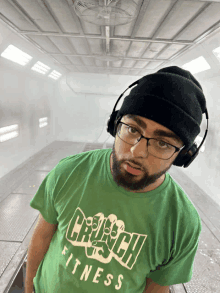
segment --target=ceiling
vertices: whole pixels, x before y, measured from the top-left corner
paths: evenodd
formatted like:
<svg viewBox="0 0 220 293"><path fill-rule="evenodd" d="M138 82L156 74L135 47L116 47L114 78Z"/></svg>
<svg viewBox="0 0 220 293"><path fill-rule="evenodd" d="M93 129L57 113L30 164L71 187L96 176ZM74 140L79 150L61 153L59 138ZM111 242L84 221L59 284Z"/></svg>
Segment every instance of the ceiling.
<svg viewBox="0 0 220 293"><path fill-rule="evenodd" d="M176 59L185 52L204 40L220 27L220 0L192 0L188 1L180 0L131 0L137 9L137 16L129 23L117 26L101 26L86 22L77 16L73 7L74 0L0 0L0 19L18 34L36 46L40 50L54 59L60 67L64 68L69 72L104 73L122 75L142 76L159 68ZM103 61L98 57L107 55L118 56L122 59L115 61ZM88 0L101 3L108 0ZM126 0L113 1L119 2L126 2Z"/></svg>

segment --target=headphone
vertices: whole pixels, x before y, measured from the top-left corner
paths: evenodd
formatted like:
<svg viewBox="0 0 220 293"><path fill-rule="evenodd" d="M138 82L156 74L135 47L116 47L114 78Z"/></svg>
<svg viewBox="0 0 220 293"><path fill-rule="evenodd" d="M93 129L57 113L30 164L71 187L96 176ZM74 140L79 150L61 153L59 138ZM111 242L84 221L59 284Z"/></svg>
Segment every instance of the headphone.
<svg viewBox="0 0 220 293"><path fill-rule="evenodd" d="M192 146L187 148L185 147L178 155L175 160L174 159L173 165L186 168L193 162L198 155L199 151L203 144L207 135L208 129L208 114L207 107L204 112L206 116L207 122L207 127L202 141L198 148L197 146L198 145L194 142ZM132 87L137 84L139 84L140 79L129 85L129 86L120 96L117 101L115 105L107 123L107 132L108 132L114 137L115 137L118 123L119 123L122 117L123 116L120 117L116 120L117 115L119 111L115 111L117 105L119 101L126 91Z"/></svg>

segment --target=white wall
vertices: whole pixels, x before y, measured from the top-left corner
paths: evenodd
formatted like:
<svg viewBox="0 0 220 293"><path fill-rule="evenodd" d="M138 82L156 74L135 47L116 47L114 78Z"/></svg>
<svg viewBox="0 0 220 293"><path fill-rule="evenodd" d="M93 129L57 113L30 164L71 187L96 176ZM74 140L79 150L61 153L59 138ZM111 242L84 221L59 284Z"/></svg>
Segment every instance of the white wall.
<svg viewBox="0 0 220 293"><path fill-rule="evenodd" d="M205 152L200 154L188 168L182 168L180 169L197 184L220 206L220 129L220 76L220 63L217 58L213 55L212 50L220 46L220 31L207 38L202 44L196 46L187 53L184 54L177 60L167 65L167 66L176 65L181 67L183 65L198 57L203 56L212 68L205 71L194 75L201 85L203 89L206 98L209 117L208 132L205 143ZM204 113L203 118L200 136L204 135L207 123Z"/></svg>
<svg viewBox="0 0 220 293"><path fill-rule="evenodd" d="M0 94L1 98L0 103L0 127L9 126L15 124L19 124L19 136L10 140L0 143L0 178L22 163L54 140L53 133L53 125L52 121L53 117L52 112L52 99L54 95L54 84L45 81L34 77L24 71L14 70L1 64L0 69L0 77L1 81ZM43 117L48 117L49 123L47 127L39 128L39 118Z"/></svg>
<svg viewBox="0 0 220 293"><path fill-rule="evenodd" d="M208 193L216 203L220 206L220 180L219 182L220 174L220 115L219 117L220 109L220 101L219 97L220 93L220 77L215 77L205 81L201 81L207 101L209 118L208 134L207 135L205 145L205 153L200 153L197 159L186 169L184 169L184 172L201 187L204 191ZM206 120L204 114L203 129L202 134L204 134L206 127Z"/></svg>
<svg viewBox="0 0 220 293"><path fill-rule="evenodd" d="M108 143L112 143L115 139L106 132L107 125L107 121L120 94L122 92L133 82L137 79L137 77L111 76L96 74L92 74L72 73L71 76L63 77L56 91L56 102L54 107L56 139L66 141L97 142L103 143L107 140ZM123 101L122 97L116 109L120 108ZM89 93L90 91L94 93Z"/></svg>
<svg viewBox="0 0 220 293"><path fill-rule="evenodd" d="M53 103L55 87L56 82L31 70L34 63L41 61L53 69L60 71L50 58L44 55L40 52L31 44L24 40L0 23L0 54L11 44L17 47L33 57L30 63L24 67L1 57L0 62L0 128L15 124L19 124L19 136L10 140L0 143L0 179L4 176L54 140L53 133ZM49 121L49 125L43 128L39 128L39 118L48 117Z"/></svg>

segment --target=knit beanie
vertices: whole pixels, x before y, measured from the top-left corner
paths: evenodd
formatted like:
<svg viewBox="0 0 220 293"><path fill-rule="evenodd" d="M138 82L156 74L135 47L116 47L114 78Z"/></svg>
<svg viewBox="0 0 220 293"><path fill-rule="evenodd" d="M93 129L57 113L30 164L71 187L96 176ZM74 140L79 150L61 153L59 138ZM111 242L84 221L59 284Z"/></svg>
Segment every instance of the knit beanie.
<svg viewBox="0 0 220 293"><path fill-rule="evenodd" d="M183 141L186 148L189 148L193 143L195 139L200 132L200 126L202 119L202 115L206 109L206 100L201 86L199 83L190 72L176 66L171 66L162 69L153 74L147 75L140 79L138 85L133 88L128 96L126 96L116 118L121 117L127 114L132 114L144 117L154 121L166 127L171 130Z"/></svg>

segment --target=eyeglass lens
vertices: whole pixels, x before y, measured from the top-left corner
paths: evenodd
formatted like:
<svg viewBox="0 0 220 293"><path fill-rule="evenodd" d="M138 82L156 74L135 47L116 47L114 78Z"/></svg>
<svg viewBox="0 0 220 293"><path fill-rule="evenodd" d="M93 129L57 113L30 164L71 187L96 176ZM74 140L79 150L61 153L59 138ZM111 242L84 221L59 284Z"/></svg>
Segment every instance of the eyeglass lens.
<svg viewBox="0 0 220 293"><path fill-rule="evenodd" d="M151 138L148 143L148 152L154 156L163 159L167 159L171 158L175 151L175 148L169 144L161 140L159 140ZM140 132L135 128L131 126L126 125L120 122L118 126L117 133L120 138L127 143L133 145L137 144L139 139L141 136Z"/></svg>

